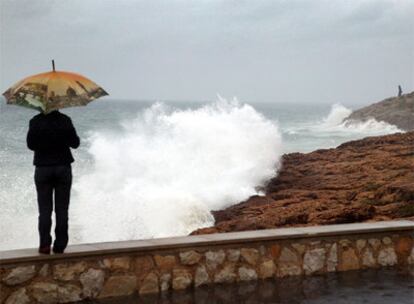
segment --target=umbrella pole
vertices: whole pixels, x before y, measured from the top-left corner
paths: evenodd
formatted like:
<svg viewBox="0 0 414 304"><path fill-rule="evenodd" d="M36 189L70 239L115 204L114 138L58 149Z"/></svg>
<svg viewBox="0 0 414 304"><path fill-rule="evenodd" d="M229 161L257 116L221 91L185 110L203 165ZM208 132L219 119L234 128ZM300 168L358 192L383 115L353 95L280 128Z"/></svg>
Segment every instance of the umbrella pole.
<svg viewBox="0 0 414 304"><path fill-rule="evenodd" d="M52 64L53 72L55 72L55 63L53 58L52 60Z"/></svg>

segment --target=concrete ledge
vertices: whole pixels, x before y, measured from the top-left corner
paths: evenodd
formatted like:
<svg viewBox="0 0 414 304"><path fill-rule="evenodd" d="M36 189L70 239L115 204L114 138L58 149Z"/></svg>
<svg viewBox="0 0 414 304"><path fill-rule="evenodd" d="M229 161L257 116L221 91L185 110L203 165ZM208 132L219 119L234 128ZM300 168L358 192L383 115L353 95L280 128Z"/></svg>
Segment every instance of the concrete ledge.
<svg viewBox="0 0 414 304"><path fill-rule="evenodd" d="M404 221L389 221L366 223L343 224L292 228L286 228L250 231L189 236L179 237L160 238L143 240L112 242L95 243L69 246L65 254L53 255L41 255L37 253L37 248L5 251L0 251L0 265L13 264L28 262L34 262L58 260L67 260L73 258L83 258L119 254L138 253L143 252L168 250L179 248L223 245L241 243L245 244L264 241L274 241L286 239L298 239L359 234L388 232L397 231L410 231L414 232L414 221Z"/></svg>

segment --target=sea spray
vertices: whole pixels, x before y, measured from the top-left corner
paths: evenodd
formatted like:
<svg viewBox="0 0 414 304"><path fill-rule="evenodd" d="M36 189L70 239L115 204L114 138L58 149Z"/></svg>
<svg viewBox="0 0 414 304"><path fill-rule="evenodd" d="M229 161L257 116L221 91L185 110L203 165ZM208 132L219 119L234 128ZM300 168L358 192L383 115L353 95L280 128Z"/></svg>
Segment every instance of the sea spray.
<svg viewBox="0 0 414 304"><path fill-rule="evenodd" d="M347 108L340 104L333 104L329 113L325 118L323 118L322 122L320 125L324 127L335 127L342 124L343 120L347 117L352 113L352 110Z"/></svg>
<svg viewBox="0 0 414 304"><path fill-rule="evenodd" d="M73 152L75 160L73 164L74 185L69 210L70 245L84 242L105 241L161 235L157 230L159 226L165 230L172 224L173 228L164 235L171 235L177 231L188 231L190 226L198 227L200 223L209 224L212 220L209 210L221 208L212 205L216 202L232 204L240 201L231 199L241 186L236 185L232 191L226 191L230 198L211 199L212 204L203 203L202 198L214 192L212 186L225 188L228 183L209 182L203 185L187 183L193 186L189 192L184 186L175 188L172 196L172 187L162 180L156 186L157 191L145 191L145 200L137 200L146 185L137 188L133 174L138 172L126 155L130 152L135 157L145 154L144 161L151 160L151 148L138 150L125 144L123 151L117 147L119 142L133 136L133 132L124 131L133 125L147 136L137 136L137 140L148 138L168 122L168 117L179 119L192 113L197 120L204 110L206 117L209 110L219 122L219 115L230 117L234 120L240 115L240 123L234 121L233 126L247 128L242 136L251 135L252 139L242 148L232 150L232 157L245 157L247 148L259 155L248 156L254 159L263 156L270 145L274 145L276 136L265 136L263 132L275 133L270 120L278 120L279 130L283 132L283 152L304 152L333 147L345 142L369 136L399 132L395 126L375 121L342 123L349 110L320 104L304 104L299 107L292 104L251 104L254 109L241 104L222 106L225 110L221 111L213 104L202 109L198 102L168 102L176 108L170 108L160 105L149 108L150 102L111 100L101 100L86 107L78 107L61 110L71 117L81 139L81 147ZM25 141L29 119L36 113L20 107L12 107L0 102L0 203L2 210L0 214L0 250L34 247L38 246L36 189L33 180L32 152L27 149ZM166 174L160 177L164 169L174 166L177 155L168 155L172 149L165 149L164 157L171 161L164 161L162 170L148 172L148 166L140 168L142 177L159 172L158 178L172 179ZM226 166L225 174L230 174L239 167L241 172L248 161L236 161L238 165ZM202 128L192 127L193 132L211 134L216 128ZM155 123L160 120L158 128L146 126L151 122L141 123L146 114ZM195 151L214 149L215 141L208 146L195 146ZM268 159L273 159L281 153L280 146L272 150ZM209 170L219 170L208 161L209 167L201 174L209 177ZM265 162L255 165L260 173L267 173L261 168L269 168ZM183 182L180 168L176 170L176 183ZM176 203L167 204L173 197L184 197ZM111 191L119 181L123 188ZM187 152L186 159L189 163L193 160ZM97 152L90 151L92 142ZM269 120L264 119L258 112L265 114ZM88 183L82 185L83 175ZM161 206L152 202L166 202ZM188 142L174 141L189 146ZM170 137L171 132L166 134L163 138ZM236 140L236 136L230 136L230 140ZM244 189L253 189L250 184ZM179 125L173 121L169 125ZM121 157L124 164L120 167ZM171 174L172 169L164 172ZM128 194L138 192L136 196ZM102 177L97 172L104 172ZM159 208L166 212L160 213ZM159 150L156 155L161 156Z"/></svg>
<svg viewBox="0 0 414 304"><path fill-rule="evenodd" d="M352 110L340 104L332 104L329 114L319 121L309 122L305 122L283 130L286 134L309 136L313 137L317 136L321 138L325 137L330 138L338 137L350 140L354 137L360 138L366 136L374 136L400 132L404 132L395 126L382 121L378 121L372 118L365 121L347 120L346 119L352 112ZM324 147L323 143L320 147ZM343 141L338 142L342 143Z"/></svg>
<svg viewBox="0 0 414 304"><path fill-rule="evenodd" d="M140 113L135 119L122 122L122 133L95 132L91 135L89 153L93 156L94 163L92 171L80 177L74 185L74 198L78 204L72 213L78 242L111 241L180 235L184 235L198 228L211 225L215 222L210 211L223 208L246 199L250 196L258 193L257 188L276 174L282 152L280 134L276 123L267 119L252 107L234 100L230 102L221 98L216 102L196 109L178 110L158 103Z"/></svg>
<svg viewBox="0 0 414 304"><path fill-rule="evenodd" d="M380 135L399 132L404 132L395 126L382 121L377 121L376 119L372 118L365 121L348 120L346 119L353 111L349 109L340 104L335 104L331 106L331 110L329 114L323 121L320 125L321 129L329 128L333 131L351 132L359 134L364 133L367 135Z"/></svg>

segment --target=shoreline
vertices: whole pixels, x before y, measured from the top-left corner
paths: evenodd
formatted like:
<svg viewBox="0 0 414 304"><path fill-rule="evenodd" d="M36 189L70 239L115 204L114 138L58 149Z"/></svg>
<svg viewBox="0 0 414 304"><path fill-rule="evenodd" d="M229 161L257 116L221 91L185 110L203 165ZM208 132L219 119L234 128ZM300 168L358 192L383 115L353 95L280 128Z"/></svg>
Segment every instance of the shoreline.
<svg viewBox="0 0 414 304"><path fill-rule="evenodd" d="M246 200L222 210L211 211L216 221L214 226L195 230L191 235L290 227L366 222L400 219L414 220L414 131L403 133L397 133L389 135L370 137L341 144L337 148L317 150L309 153L292 153L283 155L282 166L277 175L266 184L264 196L253 196Z"/></svg>

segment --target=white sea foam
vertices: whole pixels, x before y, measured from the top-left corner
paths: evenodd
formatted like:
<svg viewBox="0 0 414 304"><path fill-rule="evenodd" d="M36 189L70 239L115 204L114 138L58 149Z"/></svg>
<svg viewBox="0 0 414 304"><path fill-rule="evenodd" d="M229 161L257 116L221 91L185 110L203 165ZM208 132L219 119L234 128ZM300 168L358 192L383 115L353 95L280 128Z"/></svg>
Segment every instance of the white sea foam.
<svg viewBox="0 0 414 304"><path fill-rule="evenodd" d="M89 153L93 156L94 164L92 171L80 177L74 185L74 198L76 205L72 213L72 220L76 229L76 242L89 242L119 240L178 235L184 235L195 229L213 224L211 210L224 208L258 193L257 187L274 175L282 152L281 145L281 137L276 124L266 118L249 105L241 104L235 100L229 102L219 97L218 102L195 109L180 110L168 108L162 104L156 104L139 114L133 121L123 121L123 133L112 133L96 132L91 136Z"/></svg>
<svg viewBox="0 0 414 304"><path fill-rule="evenodd" d="M353 111L349 109L340 104L334 104L331 109L330 113L323 121L320 126L322 128L329 128L333 131L339 131L356 133L361 134L374 135L378 135L399 132L403 132L399 128L395 126L382 121L378 121L373 118L369 119L365 121L349 120L345 120Z"/></svg>
<svg viewBox="0 0 414 304"><path fill-rule="evenodd" d="M343 120L347 117L353 112L349 109L340 104L333 104L331 108L330 112L327 117L326 117L322 120L321 127L335 127L342 124Z"/></svg>
<svg viewBox="0 0 414 304"><path fill-rule="evenodd" d="M331 106L329 114L320 121L303 123L284 130L287 134L295 135L296 134L308 134L312 136L325 137L338 136L343 137L347 140L352 139L355 135L359 138L366 136L370 136L387 134L399 132L404 132L395 126L382 121L378 121L372 118L365 121L349 120L345 120L352 112L352 110L340 104L335 104Z"/></svg>

